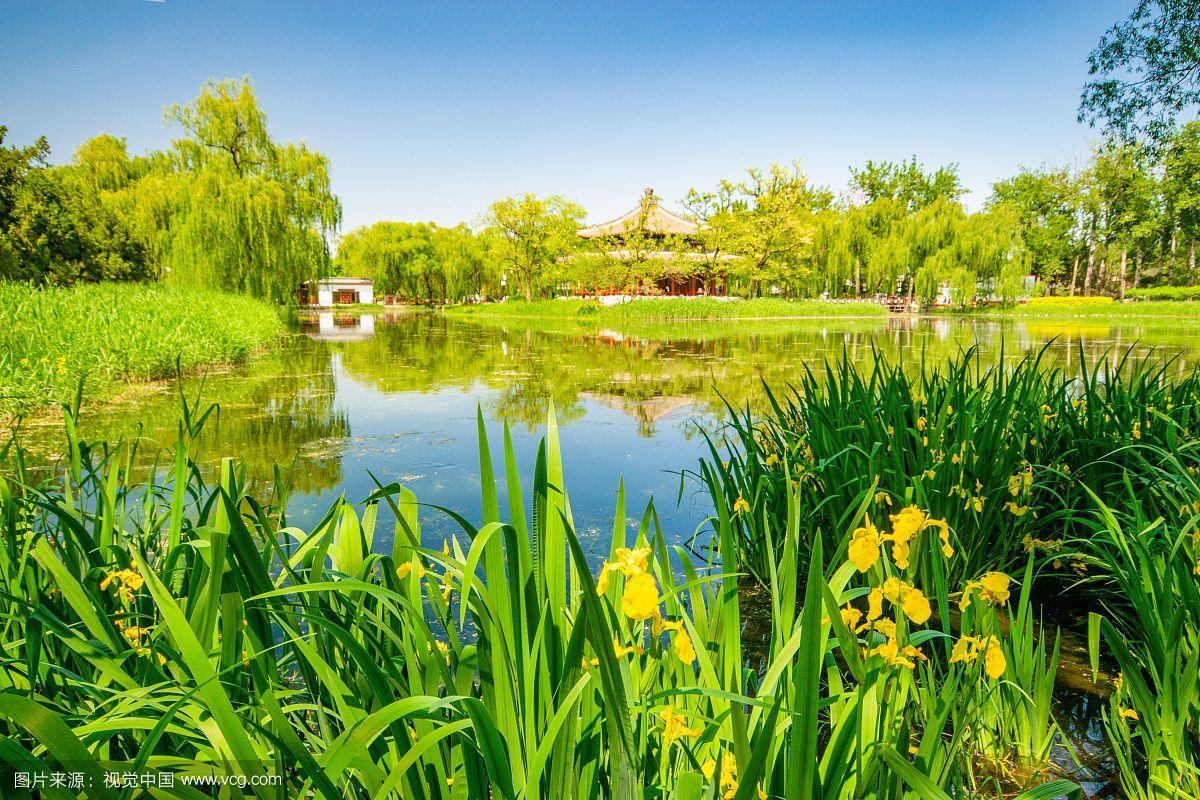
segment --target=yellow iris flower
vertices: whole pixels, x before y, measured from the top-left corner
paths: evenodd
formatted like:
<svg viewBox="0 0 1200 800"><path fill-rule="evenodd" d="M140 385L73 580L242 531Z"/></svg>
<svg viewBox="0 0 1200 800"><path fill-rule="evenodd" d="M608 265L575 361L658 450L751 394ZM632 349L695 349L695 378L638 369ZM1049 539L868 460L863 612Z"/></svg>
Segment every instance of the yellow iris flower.
<svg viewBox="0 0 1200 800"><path fill-rule="evenodd" d="M656 614L660 600L659 590L653 576L643 571L629 579L626 584L621 603L622 611L627 617L636 621L644 621L650 619Z"/></svg>
<svg viewBox="0 0 1200 800"><path fill-rule="evenodd" d="M686 717L675 713L673 707L667 706L658 714L665 724L663 735L664 745L668 747L676 741L682 738L695 738L699 736L701 731L689 728Z"/></svg>
<svg viewBox="0 0 1200 800"><path fill-rule="evenodd" d="M880 554L880 536L878 531L867 516L864 521L864 526L858 528L853 532L852 537L848 550L848 556L860 573L865 573L878 561Z"/></svg>
<svg viewBox="0 0 1200 800"><path fill-rule="evenodd" d="M967 636L963 636L956 642L951 654L950 663L974 663L980 655L984 654L984 664L985 672L993 679L997 679L1003 675L1006 669L1006 660L998 639L991 636L982 638Z"/></svg>
<svg viewBox="0 0 1200 800"><path fill-rule="evenodd" d="M976 581L969 581L964 588L962 597L959 602L960 611L970 606L972 594L977 590L982 599L992 605L1001 605L1007 602L1010 596L1010 585L1011 579L1006 574L998 572L989 572Z"/></svg>

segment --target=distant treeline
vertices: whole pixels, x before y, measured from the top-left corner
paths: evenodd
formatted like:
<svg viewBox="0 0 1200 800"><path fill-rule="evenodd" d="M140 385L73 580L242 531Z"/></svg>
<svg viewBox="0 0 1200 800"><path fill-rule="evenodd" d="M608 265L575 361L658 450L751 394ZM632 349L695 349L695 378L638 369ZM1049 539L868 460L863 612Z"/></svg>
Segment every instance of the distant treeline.
<svg viewBox="0 0 1200 800"><path fill-rule="evenodd" d="M1157 148L1114 142L1099 145L1083 168L1037 166L996 183L981 210L970 214L960 200L965 193L955 164L929 170L917 161L873 162L851 169L848 187L840 193L811 183L796 163L749 170L742 179L721 181L713 190L691 190L681 203L702 226L697 237L659 237L635 230L617 240L580 240L575 234L584 221L583 208L558 196L506 198L494 204L475 228L443 229L431 224L378 223L355 230L344 239L336 261L346 273L373 277L386 292L414 299L457 299L470 295L514 294L531 299L565 290L642 292L666 276L725 276L733 294L811 297L827 291L833 298L895 293L928 301L944 293L961 305L981 296L1008 302L1028 291L1028 276L1036 276L1035 293L1123 295L1143 285L1188 285L1197 282L1195 243L1200 229L1200 123L1188 123Z"/></svg>
<svg viewBox="0 0 1200 800"><path fill-rule="evenodd" d="M734 295L799 297L897 294L926 301L948 295L959 305L981 296L1007 302L1028 291L1028 275L1037 276L1036 293L1124 295L1140 287L1196 284L1196 241L1200 228L1200 123L1187 123L1151 146L1105 139L1082 168L1038 166L996 183L980 211L968 213L956 164L930 169L916 161L874 162L850 170L848 186L840 192L811 183L796 163L748 170L743 177L692 190L679 202L702 227L696 237L664 239L636 229L615 240L581 240L576 234L586 217L583 207L560 196L521 195L497 200L474 224L442 227L432 223L380 222L348 232L329 256L341 219L341 204L330 188L328 158L304 145L274 142L248 79L207 83L191 103L167 108L166 121L182 132L166 150L131 156L123 139L105 134L84 142L68 164L52 167L44 138L25 148L4 144L6 129L0 126L0 279L56 284L110 280L155 280L242 292L276 302L292 303L302 281L335 273L373 278L377 293L430 304L511 295L533 299L565 292L653 292L655 283L667 277L723 278Z"/></svg>

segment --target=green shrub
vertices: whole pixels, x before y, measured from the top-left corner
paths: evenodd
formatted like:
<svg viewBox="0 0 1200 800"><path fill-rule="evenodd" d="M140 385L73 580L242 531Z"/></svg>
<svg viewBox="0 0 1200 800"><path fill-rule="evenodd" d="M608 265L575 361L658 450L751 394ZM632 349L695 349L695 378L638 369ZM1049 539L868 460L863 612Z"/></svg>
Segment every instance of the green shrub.
<svg viewBox="0 0 1200 800"><path fill-rule="evenodd" d="M1157 287L1133 289L1125 293L1128 299L1152 301L1191 301L1200 300L1200 286L1161 286Z"/></svg>

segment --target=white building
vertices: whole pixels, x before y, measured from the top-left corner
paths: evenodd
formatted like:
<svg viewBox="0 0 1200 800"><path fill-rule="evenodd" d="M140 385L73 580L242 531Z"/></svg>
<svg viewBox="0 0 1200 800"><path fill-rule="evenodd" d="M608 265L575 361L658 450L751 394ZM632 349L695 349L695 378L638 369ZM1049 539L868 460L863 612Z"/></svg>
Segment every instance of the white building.
<svg viewBox="0 0 1200 800"><path fill-rule="evenodd" d="M306 305L315 305L323 307L330 307L335 305L368 304L374 303L373 284L370 279L351 277L333 277L312 281L307 281L302 292L302 303Z"/></svg>

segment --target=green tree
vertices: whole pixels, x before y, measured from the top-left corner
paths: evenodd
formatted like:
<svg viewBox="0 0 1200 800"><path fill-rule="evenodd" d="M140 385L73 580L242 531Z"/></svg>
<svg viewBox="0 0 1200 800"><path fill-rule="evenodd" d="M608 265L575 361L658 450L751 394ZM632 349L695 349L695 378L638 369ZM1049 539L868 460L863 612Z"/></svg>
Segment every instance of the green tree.
<svg viewBox="0 0 1200 800"><path fill-rule="evenodd" d="M1193 112L1200 103L1200 0L1140 0L1128 18L1112 26L1088 57L1090 79L1083 88L1078 114L1079 120L1093 126L1098 125L1111 134L1127 140L1146 139L1155 144L1168 140L1179 115Z"/></svg>
<svg viewBox="0 0 1200 800"><path fill-rule="evenodd" d="M337 268L344 274L372 279L379 294L394 294L411 301L433 304L462 299L475 294L485 294L496 288L495 271L482 242L465 226L443 228L431 223L412 223L385 221L355 229L342 237L337 250Z"/></svg>
<svg viewBox="0 0 1200 800"><path fill-rule="evenodd" d="M266 114L261 110L249 79L208 82L192 103L168 108L167 121L181 127L185 136L174 141L166 163L174 210L167 229L157 231L164 244L159 251L164 275L168 280L232 289L279 302L290 302L301 282L329 271L328 238L340 224L341 206L330 187L328 159L303 144L276 143L268 132Z"/></svg>
<svg viewBox="0 0 1200 800"><path fill-rule="evenodd" d="M940 198L958 201L965 193L955 164L945 165L929 172L913 156L910 160L897 163L885 161L869 161L861 168L851 168L851 189L866 205L885 198L896 201L906 213L916 212Z"/></svg>
<svg viewBox="0 0 1200 800"><path fill-rule="evenodd" d="M520 279L526 300L530 301L542 291L545 276L553 273L557 261L579 248L577 232L585 215L582 207L559 196L540 197L532 193L521 196L504 198L492 204L484 219L484 231L496 257Z"/></svg>
<svg viewBox="0 0 1200 800"><path fill-rule="evenodd" d="M50 147L43 137L27 148L4 146L7 129L0 125L0 278L58 283L83 281L141 279L148 276L148 254L118 214L103 203L95 187L77 182L71 168L53 168L46 163Z"/></svg>
<svg viewBox="0 0 1200 800"><path fill-rule="evenodd" d="M1102 260L1101 276L1105 283L1115 283L1115 293L1123 299L1128 284L1130 252L1134 254L1136 277L1140 278L1144 247L1152 246L1159 223L1158 198L1158 184L1151 171L1151 162L1147 149L1139 144L1113 142L1096 153L1091 172L1099 202L1103 208L1105 254Z"/></svg>
<svg viewBox="0 0 1200 800"><path fill-rule="evenodd" d="M149 255L153 273L163 280L243 292L281 303L292 303L302 281L329 273L330 264L328 241L340 223L341 205L330 189L328 159L302 144L278 143L272 138L249 79L207 82L192 103L168 107L165 118L184 133L168 150L130 158L123 139L105 135L87 141L79 149L66 173L80 194L95 193L101 206L122 219Z"/></svg>
<svg viewBox="0 0 1200 800"><path fill-rule="evenodd" d="M1030 268L1048 283L1066 282L1071 261L1078 256L1079 185L1076 177L1067 168L1042 168L1038 169L1022 169L1017 175L995 183L986 205L993 210L1008 208L1015 214L1024 246L1030 255Z"/></svg>
<svg viewBox="0 0 1200 800"><path fill-rule="evenodd" d="M726 198L721 203L721 210L707 220L708 238L714 248L738 256L732 270L743 283L745 292L751 296L759 296L765 287L770 285L793 286L803 279L804 251L816 234L816 214L833 203L831 192L811 185L797 163L786 165L773 165L764 170L754 168L747 170L746 179L736 182L722 181L715 196Z"/></svg>
<svg viewBox="0 0 1200 800"><path fill-rule="evenodd" d="M1165 223L1164 248L1167 261L1167 282L1176 283L1181 273L1176 263L1179 237L1187 243L1187 265L1184 283L1196 282L1196 240L1200 233L1200 123L1192 122L1183 126L1170 137L1165 146L1162 187Z"/></svg>

